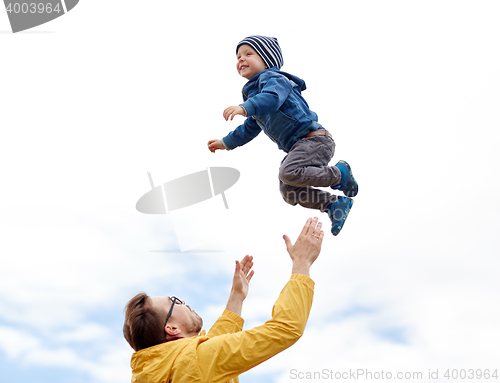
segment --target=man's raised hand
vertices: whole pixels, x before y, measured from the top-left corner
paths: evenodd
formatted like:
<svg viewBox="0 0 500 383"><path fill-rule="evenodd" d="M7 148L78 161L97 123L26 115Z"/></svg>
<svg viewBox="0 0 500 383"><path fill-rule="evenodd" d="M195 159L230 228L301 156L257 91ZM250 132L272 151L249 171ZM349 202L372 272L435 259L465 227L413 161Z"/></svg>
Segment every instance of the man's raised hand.
<svg viewBox="0 0 500 383"><path fill-rule="evenodd" d="M307 221L295 244L292 244L290 238L286 235L283 236L287 250L293 262L292 273L303 274L309 276L309 269L319 255L321 248L324 232L321 230L322 224L316 216L314 219L310 218Z"/></svg>
<svg viewBox="0 0 500 383"><path fill-rule="evenodd" d="M251 270L253 266L253 256L246 255L241 262L236 261L235 271L233 279L232 293L240 295L242 299L245 299L248 293L249 283L254 274L254 270Z"/></svg>

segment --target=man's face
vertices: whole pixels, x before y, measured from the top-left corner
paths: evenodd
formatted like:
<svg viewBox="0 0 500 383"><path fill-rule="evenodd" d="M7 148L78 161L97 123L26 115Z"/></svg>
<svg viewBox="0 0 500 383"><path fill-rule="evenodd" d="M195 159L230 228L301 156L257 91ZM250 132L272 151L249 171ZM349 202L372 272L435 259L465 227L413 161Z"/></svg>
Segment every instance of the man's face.
<svg viewBox="0 0 500 383"><path fill-rule="evenodd" d="M186 335L196 335L201 331L203 323L203 319L182 300L181 303L174 304L171 315L167 324L173 327L176 326ZM160 312L164 314L166 320L169 311L173 303L169 296L164 297L152 297L153 306Z"/></svg>
<svg viewBox="0 0 500 383"><path fill-rule="evenodd" d="M237 70L240 75L245 78L249 80L250 79L267 68L267 67L263 60L253 48L246 44L242 44L238 49L237 54Z"/></svg>

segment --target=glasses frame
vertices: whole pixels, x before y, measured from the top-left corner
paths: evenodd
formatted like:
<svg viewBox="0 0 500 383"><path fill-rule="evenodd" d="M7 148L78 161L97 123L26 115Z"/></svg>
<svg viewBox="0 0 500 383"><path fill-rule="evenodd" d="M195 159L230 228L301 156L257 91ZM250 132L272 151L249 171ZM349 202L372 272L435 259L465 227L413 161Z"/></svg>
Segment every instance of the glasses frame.
<svg viewBox="0 0 500 383"><path fill-rule="evenodd" d="M168 321L171 316L173 309L173 308L175 305L176 304L183 304L183 301L178 298L174 296L170 297L169 298L172 303L172 304L168 313L165 323L164 327L165 327Z"/></svg>

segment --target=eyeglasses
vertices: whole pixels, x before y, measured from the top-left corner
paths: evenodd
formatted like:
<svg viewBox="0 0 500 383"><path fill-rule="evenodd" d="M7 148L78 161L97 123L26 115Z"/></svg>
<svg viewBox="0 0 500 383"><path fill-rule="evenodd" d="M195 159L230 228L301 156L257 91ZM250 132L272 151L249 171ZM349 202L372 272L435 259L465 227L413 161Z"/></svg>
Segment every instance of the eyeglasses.
<svg viewBox="0 0 500 383"><path fill-rule="evenodd" d="M172 304L169 311L165 322L165 327L168 321L171 316L173 309L174 305L177 304L179 305L184 304L184 301L181 300L176 297L173 296L169 298L171 300Z"/></svg>

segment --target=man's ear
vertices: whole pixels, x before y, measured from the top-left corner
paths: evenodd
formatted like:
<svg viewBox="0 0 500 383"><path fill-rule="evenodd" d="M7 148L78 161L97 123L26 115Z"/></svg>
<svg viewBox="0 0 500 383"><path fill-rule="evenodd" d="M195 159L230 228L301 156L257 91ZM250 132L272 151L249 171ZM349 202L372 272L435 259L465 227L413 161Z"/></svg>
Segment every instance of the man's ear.
<svg viewBox="0 0 500 383"><path fill-rule="evenodd" d="M165 328L165 330L168 336L177 336L179 335L181 331L178 327L174 325L175 326L166 325Z"/></svg>

